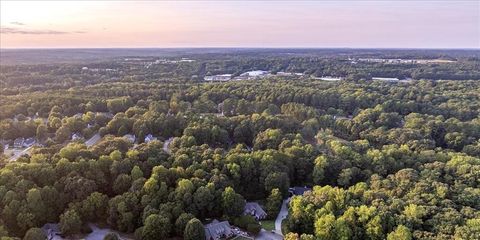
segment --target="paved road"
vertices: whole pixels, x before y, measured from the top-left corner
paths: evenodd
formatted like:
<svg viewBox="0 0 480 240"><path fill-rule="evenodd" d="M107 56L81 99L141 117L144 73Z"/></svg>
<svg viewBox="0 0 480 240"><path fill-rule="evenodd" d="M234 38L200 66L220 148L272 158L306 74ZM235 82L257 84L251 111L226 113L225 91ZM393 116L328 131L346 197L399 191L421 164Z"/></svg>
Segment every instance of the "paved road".
<svg viewBox="0 0 480 240"><path fill-rule="evenodd" d="M166 153L170 154L170 150L168 149L169 145L173 139L173 137L172 137L168 139L164 142L163 149Z"/></svg>
<svg viewBox="0 0 480 240"><path fill-rule="evenodd" d="M290 198L286 199L285 199L282 204L281 209L275 221L275 232L278 234L282 235L281 226L282 220L286 218L288 214L288 208L287 206L290 200Z"/></svg>
<svg viewBox="0 0 480 240"><path fill-rule="evenodd" d="M264 229L263 228L257 236L255 236L255 240L282 240L283 238L283 236L276 233L273 233Z"/></svg>
<svg viewBox="0 0 480 240"><path fill-rule="evenodd" d="M19 150L14 150L13 152L13 156L9 158L9 161L15 161L20 157L24 155L29 153L29 152L32 148L33 147L29 147L21 151Z"/></svg>
<svg viewBox="0 0 480 240"><path fill-rule="evenodd" d="M101 138L100 134L96 133L98 134L93 135L90 139L88 139L85 143L87 147L90 147L96 144Z"/></svg>

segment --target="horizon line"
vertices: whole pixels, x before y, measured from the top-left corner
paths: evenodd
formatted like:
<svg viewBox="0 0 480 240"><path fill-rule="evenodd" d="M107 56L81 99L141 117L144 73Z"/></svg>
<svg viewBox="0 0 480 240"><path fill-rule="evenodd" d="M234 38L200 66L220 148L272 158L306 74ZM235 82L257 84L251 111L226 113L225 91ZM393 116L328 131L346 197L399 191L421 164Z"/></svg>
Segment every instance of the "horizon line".
<svg viewBox="0 0 480 240"><path fill-rule="evenodd" d="M0 47L0 50L64 50L87 49L109 49L113 50L118 49L260 49L294 49L298 50L333 49L366 49L364 50L373 49L396 50L419 50L423 49L430 50L480 50L480 46L478 47L305 47L291 46L269 47L252 47L244 46L214 47L210 46L206 47L197 46L181 47L135 47L127 46L125 47Z"/></svg>

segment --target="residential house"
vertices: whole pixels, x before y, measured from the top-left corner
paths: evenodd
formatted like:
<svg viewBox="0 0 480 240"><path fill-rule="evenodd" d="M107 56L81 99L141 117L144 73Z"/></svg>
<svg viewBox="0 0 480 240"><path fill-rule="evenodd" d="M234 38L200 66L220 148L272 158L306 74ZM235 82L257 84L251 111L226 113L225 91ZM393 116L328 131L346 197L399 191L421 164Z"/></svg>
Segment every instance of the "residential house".
<svg viewBox="0 0 480 240"><path fill-rule="evenodd" d="M63 239L61 235L59 224L49 223L47 223L41 227L41 229L44 233L46 235L46 239L49 240L59 240Z"/></svg>
<svg viewBox="0 0 480 240"><path fill-rule="evenodd" d="M154 140L156 140L158 139L151 134L149 134L144 138L144 142L147 143L148 143Z"/></svg>
<svg viewBox="0 0 480 240"><path fill-rule="evenodd" d="M248 202L245 204L244 211L244 215L250 215L254 217L255 217L256 220L261 220L266 218L267 214L257 202Z"/></svg>
<svg viewBox="0 0 480 240"><path fill-rule="evenodd" d="M218 220L214 220L210 223L205 225L204 227L206 240L226 239L233 236L234 234L230 225L228 221L224 221L220 222Z"/></svg>
<svg viewBox="0 0 480 240"><path fill-rule="evenodd" d="M14 147L17 148L22 148L24 144L25 140L23 137L22 138L18 138L14 140Z"/></svg>
<svg viewBox="0 0 480 240"><path fill-rule="evenodd" d="M78 133L73 133L71 137L71 140L74 141L79 140L84 138Z"/></svg>
<svg viewBox="0 0 480 240"><path fill-rule="evenodd" d="M304 187L297 186L289 188L289 193L291 193L293 195L302 195L306 192L309 191L313 190L312 189L305 186Z"/></svg>
<svg viewBox="0 0 480 240"><path fill-rule="evenodd" d="M23 146L28 148L29 147L33 146L35 143L36 142L34 138L27 138L26 140L25 138L25 142L24 140Z"/></svg>

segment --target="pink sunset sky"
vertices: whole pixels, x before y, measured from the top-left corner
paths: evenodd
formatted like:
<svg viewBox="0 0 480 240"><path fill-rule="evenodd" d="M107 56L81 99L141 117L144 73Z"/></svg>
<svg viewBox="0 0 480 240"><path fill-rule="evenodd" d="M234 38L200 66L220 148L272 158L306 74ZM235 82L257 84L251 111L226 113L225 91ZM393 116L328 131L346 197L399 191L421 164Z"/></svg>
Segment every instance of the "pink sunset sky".
<svg viewBox="0 0 480 240"><path fill-rule="evenodd" d="M381 1L352 1L184 1L178 2L166 1L14 1L0 0L1 19L0 48L77 48L120 47L314 47L405 48L480 48L480 0L464 1Z"/></svg>

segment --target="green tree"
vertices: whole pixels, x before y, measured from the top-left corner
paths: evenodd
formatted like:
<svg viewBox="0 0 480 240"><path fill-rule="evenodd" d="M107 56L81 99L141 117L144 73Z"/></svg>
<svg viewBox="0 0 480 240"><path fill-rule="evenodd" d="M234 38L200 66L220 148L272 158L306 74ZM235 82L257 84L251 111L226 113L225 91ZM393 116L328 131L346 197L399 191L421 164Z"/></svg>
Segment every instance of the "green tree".
<svg viewBox="0 0 480 240"><path fill-rule="evenodd" d="M410 240L412 239L412 235L409 228L406 227L402 225L399 225L394 231L388 234L387 239L388 240Z"/></svg>
<svg viewBox="0 0 480 240"><path fill-rule="evenodd" d="M26 233L23 239L26 240L45 240L47 237L43 231L39 228L30 228Z"/></svg>
<svg viewBox="0 0 480 240"><path fill-rule="evenodd" d="M153 240L157 239L161 240L163 239L167 239L170 233L171 228L171 224L168 218L161 216L157 214L150 214L145 220L144 227L142 233L142 239L149 240Z"/></svg>
<svg viewBox="0 0 480 240"><path fill-rule="evenodd" d="M130 175L132 179L132 181L134 181L140 178L144 177L144 175L142 171L139 166L134 166L130 174Z"/></svg>
<svg viewBox="0 0 480 240"><path fill-rule="evenodd" d="M67 127L63 126L57 130L55 134L55 138L57 142L62 143L70 139L71 133L71 132Z"/></svg>
<svg viewBox="0 0 480 240"><path fill-rule="evenodd" d="M82 226L82 222L79 215L78 214L75 210L67 210L67 211L63 213L60 217L60 229L63 234L68 235L72 234L79 233Z"/></svg>
<svg viewBox="0 0 480 240"><path fill-rule="evenodd" d="M110 232L104 236L103 240L117 240L119 239L118 234L111 232Z"/></svg>
<svg viewBox="0 0 480 240"><path fill-rule="evenodd" d="M462 240L476 239L480 239L480 218L475 218L477 219L469 219L464 226L457 227L455 231L455 239ZM390 240L392 239L387 239Z"/></svg>
<svg viewBox="0 0 480 240"><path fill-rule="evenodd" d="M131 186L132 182L132 180L130 176L126 174L120 174L116 179L114 182L113 187L113 191L117 194L121 194L124 192L128 191Z"/></svg>
<svg viewBox="0 0 480 240"><path fill-rule="evenodd" d="M287 173L283 172L270 172L265 179L265 190L268 194L269 193L274 189L279 189L283 196L287 196L288 192L289 180Z"/></svg>
<svg viewBox="0 0 480 240"><path fill-rule="evenodd" d="M193 217L187 224L183 235L185 240L194 240L205 239L205 230L203 224L198 219L194 218Z"/></svg>
<svg viewBox="0 0 480 240"><path fill-rule="evenodd" d="M36 136L39 141L43 140L47 137L48 131L47 126L43 124L40 124L37 128L36 132Z"/></svg>
<svg viewBox="0 0 480 240"><path fill-rule="evenodd" d="M229 187L227 187L222 194L222 202L223 210L226 215L230 217L240 216L243 212L245 204L245 200L244 199L241 195L236 193L233 188Z"/></svg>
<svg viewBox="0 0 480 240"><path fill-rule="evenodd" d="M214 193L210 187L206 186L202 186L197 189L193 196L193 202L195 206L197 211L201 217L205 217L211 214L212 214L213 211L215 207L215 198Z"/></svg>
<svg viewBox="0 0 480 240"><path fill-rule="evenodd" d="M279 211L282 204L283 199L281 194L278 188L276 188L272 190L270 195L267 199L266 207L267 213L268 218L273 219L276 217Z"/></svg>
<svg viewBox="0 0 480 240"><path fill-rule="evenodd" d="M175 223L175 231L178 236L183 236L185 229L186 226L189 221L195 217L193 214L189 213L182 213L177 219Z"/></svg>
<svg viewBox="0 0 480 240"><path fill-rule="evenodd" d="M334 215L332 214L326 214L328 215L320 216L315 222L315 235L317 238L327 240L334 239L334 232L335 222L336 220Z"/></svg>

